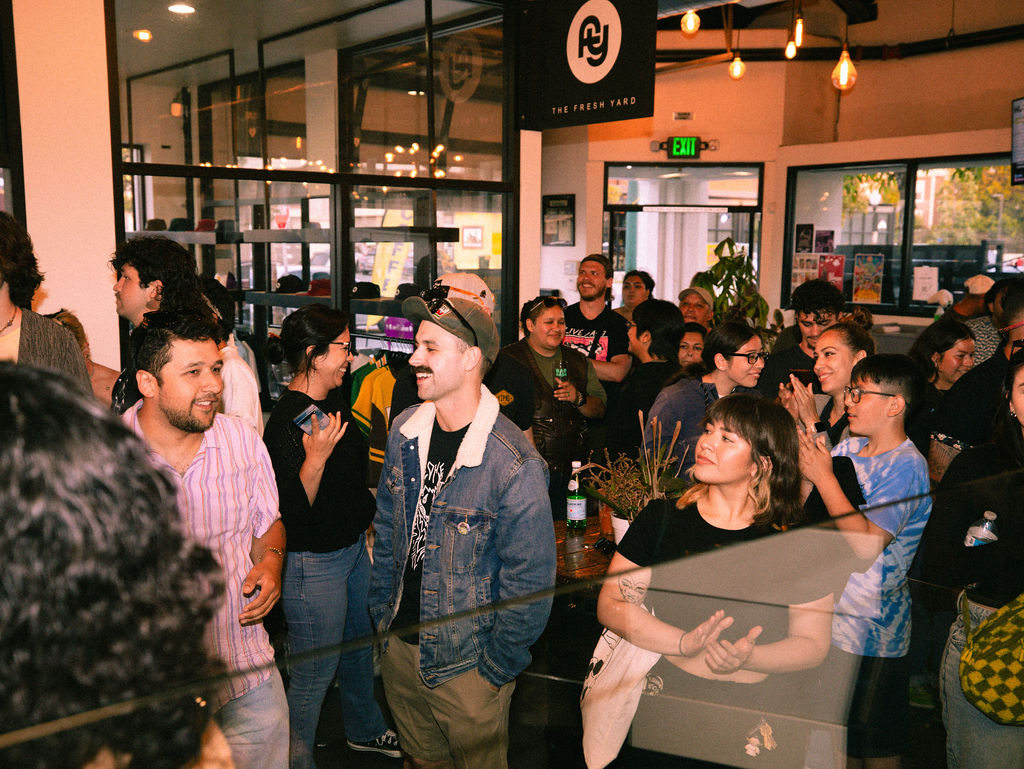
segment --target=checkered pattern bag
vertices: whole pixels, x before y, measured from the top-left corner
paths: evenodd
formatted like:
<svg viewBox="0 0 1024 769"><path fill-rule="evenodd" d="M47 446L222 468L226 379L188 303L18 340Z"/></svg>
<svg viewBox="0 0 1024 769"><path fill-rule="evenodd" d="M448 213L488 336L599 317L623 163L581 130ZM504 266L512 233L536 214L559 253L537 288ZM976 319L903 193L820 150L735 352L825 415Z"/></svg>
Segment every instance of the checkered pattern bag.
<svg viewBox="0 0 1024 769"><path fill-rule="evenodd" d="M966 594L961 595L961 606L967 640L960 658L959 675L965 698L996 723L1011 725L1024 725L1024 593L991 615L971 632Z"/></svg>

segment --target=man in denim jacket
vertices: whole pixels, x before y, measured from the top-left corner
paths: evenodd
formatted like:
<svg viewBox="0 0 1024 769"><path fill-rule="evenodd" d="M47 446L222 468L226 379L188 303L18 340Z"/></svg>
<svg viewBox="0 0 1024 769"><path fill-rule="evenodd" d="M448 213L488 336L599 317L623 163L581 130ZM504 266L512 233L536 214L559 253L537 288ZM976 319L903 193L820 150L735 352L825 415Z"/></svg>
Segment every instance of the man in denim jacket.
<svg viewBox="0 0 1024 769"><path fill-rule="evenodd" d="M551 607L550 594L530 601L529 597L554 585L556 556L545 464L524 433L499 412L498 402L481 382L498 351L497 331L491 318L475 303L448 297L443 288L403 302L405 316L418 323L416 350L410 360L423 404L406 410L394 421L378 491L370 611L379 631L395 628L381 661L385 690L404 748L414 767L507 768L508 712L515 678L530 662L529 648L544 629Z"/></svg>

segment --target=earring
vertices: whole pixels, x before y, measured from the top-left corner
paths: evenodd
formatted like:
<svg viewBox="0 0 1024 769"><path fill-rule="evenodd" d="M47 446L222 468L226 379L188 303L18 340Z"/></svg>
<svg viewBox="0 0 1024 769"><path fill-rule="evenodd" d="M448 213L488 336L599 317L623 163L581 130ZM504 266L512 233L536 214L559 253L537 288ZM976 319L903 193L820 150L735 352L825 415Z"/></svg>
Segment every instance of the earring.
<svg viewBox="0 0 1024 769"><path fill-rule="evenodd" d="M1010 404L1009 407L1009 412L1011 416L1012 417L1016 419L1017 415L1014 408L1012 404Z"/></svg>

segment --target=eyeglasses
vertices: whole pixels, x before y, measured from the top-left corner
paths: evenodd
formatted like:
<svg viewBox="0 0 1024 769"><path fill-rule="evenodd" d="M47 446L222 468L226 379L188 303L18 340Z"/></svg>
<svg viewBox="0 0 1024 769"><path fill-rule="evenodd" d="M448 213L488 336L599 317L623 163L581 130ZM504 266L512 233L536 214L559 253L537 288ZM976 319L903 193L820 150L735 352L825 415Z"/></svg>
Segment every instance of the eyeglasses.
<svg viewBox="0 0 1024 769"><path fill-rule="evenodd" d="M188 311L154 310L144 314L139 327L168 329L176 327L184 321L190 321L194 322L206 320L197 313Z"/></svg>
<svg viewBox="0 0 1024 769"><path fill-rule="evenodd" d="M768 357L768 353L761 351L760 352L738 353L721 353L727 357L739 357L746 358L748 364L753 365L759 360L765 362Z"/></svg>
<svg viewBox="0 0 1024 769"><path fill-rule="evenodd" d="M564 310L566 309L567 303L565 299L561 297L551 296L540 296L531 303L526 312L526 316L530 314L542 304L545 308L551 308L557 306Z"/></svg>
<svg viewBox="0 0 1024 769"><path fill-rule="evenodd" d="M445 308L453 313L463 326L471 332L474 346L480 346L476 332L465 318L447 298L448 290L448 286L443 285L426 290L420 294L426 303L429 311L433 315L442 316L448 313L440 311Z"/></svg>
<svg viewBox="0 0 1024 769"><path fill-rule="evenodd" d="M333 341L328 344L333 345L339 346L344 352L349 352L351 349L351 342L337 342Z"/></svg>
<svg viewBox="0 0 1024 769"><path fill-rule="evenodd" d="M853 404L858 404L860 401L862 396L866 394L871 394L889 397L896 397L897 394L878 391L873 391L847 386L844 389L845 393Z"/></svg>
<svg viewBox="0 0 1024 769"><path fill-rule="evenodd" d="M627 331L630 329L638 327L636 323L630 320L626 320L626 325Z"/></svg>

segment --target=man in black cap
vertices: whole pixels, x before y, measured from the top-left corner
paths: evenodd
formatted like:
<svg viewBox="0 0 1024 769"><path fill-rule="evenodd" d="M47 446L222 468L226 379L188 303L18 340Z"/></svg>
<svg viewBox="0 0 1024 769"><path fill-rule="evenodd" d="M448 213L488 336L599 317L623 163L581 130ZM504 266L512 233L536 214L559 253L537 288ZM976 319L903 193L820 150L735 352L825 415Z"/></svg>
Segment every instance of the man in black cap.
<svg viewBox="0 0 1024 769"><path fill-rule="evenodd" d="M547 488L546 465L526 435L499 411L498 401L481 382L498 352L498 337L494 322L478 302L430 294L427 299L414 296L403 301L404 316L419 323L411 363L422 404L399 415L390 434L378 490L370 611L379 632L395 629L381 660L384 688L405 750L416 767L507 767L508 711L515 678L530 662L529 648L543 631L552 605L550 596L528 601L529 596L554 586L555 546ZM495 610L492 603L518 598L527 599Z"/></svg>

